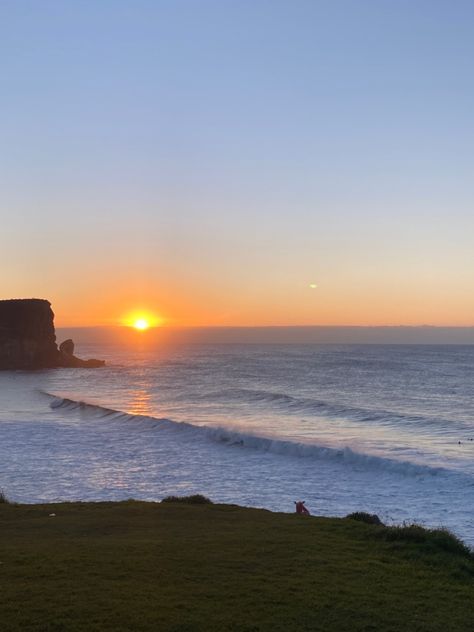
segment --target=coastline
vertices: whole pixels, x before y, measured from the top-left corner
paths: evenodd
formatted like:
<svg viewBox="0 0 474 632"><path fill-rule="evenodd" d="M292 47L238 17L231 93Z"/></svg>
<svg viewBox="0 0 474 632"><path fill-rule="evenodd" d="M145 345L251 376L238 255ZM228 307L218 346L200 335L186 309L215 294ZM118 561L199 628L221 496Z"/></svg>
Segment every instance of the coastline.
<svg viewBox="0 0 474 632"><path fill-rule="evenodd" d="M226 348L215 348L162 349L159 355L117 349L100 374L83 370L52 370L40 372L2 372L1 455L3 487L17 502L120 501L131 497L156 502L161 494L194 494L204 490L217 502L292 512L295 498L305 498L311 511L327 516L343 516L361 508L378 515L387 524L414 522L431 527L445 526L472 545L474 537L471 512L474 470L469 372L453 370L458 362L473 366L472 349L392 348L388 359L385 348L364 347L312 348ZM87 351L93 356L99 350L92 345ZM411 379L409 392L403 387Z"/></svg>

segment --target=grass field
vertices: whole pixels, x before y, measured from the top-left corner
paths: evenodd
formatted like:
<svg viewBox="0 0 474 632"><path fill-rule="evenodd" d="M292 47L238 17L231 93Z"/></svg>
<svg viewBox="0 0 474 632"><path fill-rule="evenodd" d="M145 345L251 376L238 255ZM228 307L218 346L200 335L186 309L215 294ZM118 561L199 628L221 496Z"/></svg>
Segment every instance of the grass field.
<svg viewBox="0 0 474 632"><path fill-rule="evenodd" d="M444 550L442 541L425 541L415 535L409 539L389 536L383 528L345 519L312 518L223 505L156 504L129 501L124 503L79 503L47 505L22 505L0 504L0 631L5 632L48 631L221 631L295 630L400 632L421 631L473 631L474 562L467 552Z"/></svg>

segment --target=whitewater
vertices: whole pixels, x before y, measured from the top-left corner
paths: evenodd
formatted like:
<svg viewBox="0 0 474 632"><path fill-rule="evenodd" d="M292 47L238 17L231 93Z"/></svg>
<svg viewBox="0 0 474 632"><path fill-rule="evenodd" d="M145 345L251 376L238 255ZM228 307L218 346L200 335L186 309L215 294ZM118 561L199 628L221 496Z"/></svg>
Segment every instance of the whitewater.
<svg viewBox="0 0 474 632"><path fill-rule="evenodd" d="M28 503L73 500L119 500L131 498L157 501L170 494L205 494L215 501L262 507L278 511L293 511L293 501L302 499L315 514L341 516L360 510L378 514L387 523L416 522L429 526L446 526L474 546L472 511L474 496L474 346L394 345L211 345L115 346L82 345L81 355L106 358L107 366L99 370L73 369L0 373L0 486L11 500Z"/></svg>

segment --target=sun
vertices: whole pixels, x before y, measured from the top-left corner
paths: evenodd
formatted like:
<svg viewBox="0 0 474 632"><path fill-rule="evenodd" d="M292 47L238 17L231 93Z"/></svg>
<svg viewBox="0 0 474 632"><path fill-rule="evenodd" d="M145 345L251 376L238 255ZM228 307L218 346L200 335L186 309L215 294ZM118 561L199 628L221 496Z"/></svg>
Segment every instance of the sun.
<svg viewBox="0 0 474 632"><path fill-rule="evenodd" d="M133 327L138 330L143 331L149 328L150 324L147 319L143 318L137 318L133 323Z"/></svg>
<svg viewBox="0 0 474 632"><path fill-rule="evenodd" d="M143 332L149 329L159 327L163 325L163 319L152 312L147 310L134 310L122 318L120 322L123 326L129 327L137 331Z"/></svg>

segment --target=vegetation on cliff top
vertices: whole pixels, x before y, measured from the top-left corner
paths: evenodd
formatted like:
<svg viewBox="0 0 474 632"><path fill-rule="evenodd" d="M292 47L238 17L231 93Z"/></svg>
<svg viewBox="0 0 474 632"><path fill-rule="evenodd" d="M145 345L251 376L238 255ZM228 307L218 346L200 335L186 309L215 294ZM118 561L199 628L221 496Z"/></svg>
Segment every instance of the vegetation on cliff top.
<svg viewBox="0 0 474 632"><path fill-rule="evenodd" d="M442 632L472 630L472 602L474 598L474 563L468 550L452 549L417 527L392 528L345 519L312 518L210 503L190 504L183 502L147 503L130 501L122 503L72 503L48 505L0 504L0 618L3 632L193 631L260 631L293 630L405 632L418 631Z"/></svg>

